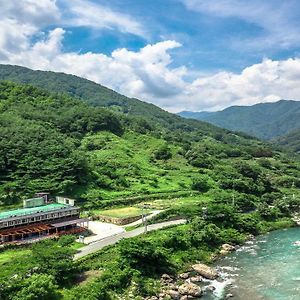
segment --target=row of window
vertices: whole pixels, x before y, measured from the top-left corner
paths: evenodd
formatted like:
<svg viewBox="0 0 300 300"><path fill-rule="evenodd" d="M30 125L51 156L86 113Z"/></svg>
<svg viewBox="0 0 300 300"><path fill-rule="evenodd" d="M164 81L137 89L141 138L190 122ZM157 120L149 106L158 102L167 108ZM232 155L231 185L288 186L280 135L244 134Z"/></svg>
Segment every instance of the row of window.
<svg viewBox="0 0 300 300"><path fill-rule="evenodd" d="M67 216L77 215L79 212L79 210L65 210L67 211L62 211L45 214L33 217L29 217L21 219L18 219L10 221L0 222L0 228L3 228L8 227L36 222L41 221L55 219Z"/></svg>

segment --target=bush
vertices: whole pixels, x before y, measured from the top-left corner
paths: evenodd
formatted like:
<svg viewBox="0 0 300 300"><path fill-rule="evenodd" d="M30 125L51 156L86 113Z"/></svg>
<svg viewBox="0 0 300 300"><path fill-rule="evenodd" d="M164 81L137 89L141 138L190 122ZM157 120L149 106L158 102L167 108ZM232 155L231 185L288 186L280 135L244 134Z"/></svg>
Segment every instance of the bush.
<svg viewBox="0 0 300 300"><path fill-rule="evenodd" d="M170 147L165 144L165 145L162 146L154 152L154 158L158 160L167 160L171 158L172 158L172 153Z"/></svg>
<svg viewBox="0 0 300 300"><path fill-rule="evenodd" d="M202 175L204 176L198 177L193 179L191 187L193 190L197 190L197 191L205 193L206 192L210 189L210 185L209 180L210 178L208 176Z"/></svg>

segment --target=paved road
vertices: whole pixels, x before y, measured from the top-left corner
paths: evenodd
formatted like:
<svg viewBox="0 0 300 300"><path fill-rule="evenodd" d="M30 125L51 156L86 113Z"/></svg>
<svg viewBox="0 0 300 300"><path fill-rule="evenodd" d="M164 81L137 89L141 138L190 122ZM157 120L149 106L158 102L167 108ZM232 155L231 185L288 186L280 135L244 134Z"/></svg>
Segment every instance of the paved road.
<svg viewBox="0 0 300 300"><path fill-rule="evenodd" d="M85 256L93 253L105 247L105 246L112 245L124 238L129 238L137 236L143 233L144 231L144 227L142 227L131 231L125 232L111 236L90 244L80 249L78 253L76 254L74 258L75 260L81 258ZM177 225L186 223L186 219L179 219L179 220L163 222L146 226L148 227L148 231L152 231L166 227L174 225Z"/></svg>

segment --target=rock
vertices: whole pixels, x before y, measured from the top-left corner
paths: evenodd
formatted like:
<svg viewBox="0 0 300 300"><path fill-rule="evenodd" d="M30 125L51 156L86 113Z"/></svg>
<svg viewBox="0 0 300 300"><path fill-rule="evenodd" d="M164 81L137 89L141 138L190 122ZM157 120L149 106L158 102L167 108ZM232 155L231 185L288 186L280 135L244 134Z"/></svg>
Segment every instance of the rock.
<svg viewBox="0 0 300 300"><path fill-rule="evenodd" d="M230 293L226 295L225 298L226 299L232 298L233 296L234 295Z"/></svg>
<svg viewBox="0 0 300 300"><path fill-rule="evenodd" d="M192 266L192 269L202 276L208 279L210 279L212 280L217 278L218 276L217 272L215 270L204 264L196 264Z"/></svg>
<svg viewBox="0 0 300 300"><path fill-rule="evenodd" d="M178 290L178 286L177 285L173 283L169 283L168 286L169 289L174 290Z"/></svg>
<svg viewBox="0 0 300 300"><path fill-rule="evenodd" d="M221 254L219 255L225 256L231 252L223 249L221 249L219 253Z"/></svg>
<svg viewBox="0 0 300 300"><path fill-rule="evenodd" d="M235 247L229 244L223 244L221 247L222 250L221 251L223 250L229 252L231 252L235 250Z"/></svg>
<svg viewBox="0 0 300 300"><path fill-rule="evenodd" d="M180 295L178 291L173 290L169 290L167 293L169 294L167 295L170 295L172 299L179 300L180 299Z"/></svg>
<svg viewBox="0 0 300 300"><path fill-rule="evenodd" d="M188 300L189 299L187 295L185 295L181 297L180 300Z"/></svg>
<svg viewBox="0 0 300 300"><path fill-rule="evenodd" d="M197 285L192 283L184 283L184 284L179 286L178 290L180 294L190 296L197 297L201 296L202 292L201 288Z"/></svg>
<svg viewBox="0 0 300 300"><path fill-rule="evenodd" d="M179 278L184 279L190 278L189 277L189 273L183 273L179 275Z"/></svg>
<svg viewBox="0 0 300 300"><path fill-rule="evenodd" d="M249 234L247 238L249 239L247 240L254 240L255 238L255 236L251 234Z"/></svg>
<svg viewBox="0 0 300 300"><path fill-rule="evenodd" d="M149 300L158 300L158 297L154 296L152 296L152 298L151 296Z"/></svg>
<svg viewBox="0 0 300 300"><path fill-rule="evenodd" d="M161 282L164 284L172 283L174 280L171 276L167 274L163 274L161 277Z"/></svg>
<svg viewBox="0 0 300 300"><path fill-rule="evenodd" d="M190 279L191 282L193 283L198 282L202 282L203 278L199 275L195 276L192 276Z"/></svg>
<svg viewBox="0 0 300 300"><path fill-rule="evenodd" d="M210 285L206 287L206 291L207 290L211 292L213 292L216 288L214 286Z"/></svg>

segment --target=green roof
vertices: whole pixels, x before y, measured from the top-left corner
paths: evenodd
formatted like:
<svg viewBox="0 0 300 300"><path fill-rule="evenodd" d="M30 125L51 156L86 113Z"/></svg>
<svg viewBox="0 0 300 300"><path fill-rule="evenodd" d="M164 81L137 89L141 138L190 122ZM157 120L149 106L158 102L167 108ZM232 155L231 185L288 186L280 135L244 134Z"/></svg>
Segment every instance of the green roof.
<svg viewBox="0 0 300 300"><path fill-rule="evenodd" d="M54 203L52 204L51 204L40 206L29 208L25 208L12 210L8 211L0 212L0 220L9 218L13 217L17 217L34 214L42 212L48 212L66 207L68 207L67 205L58 203Z"/></svg>

